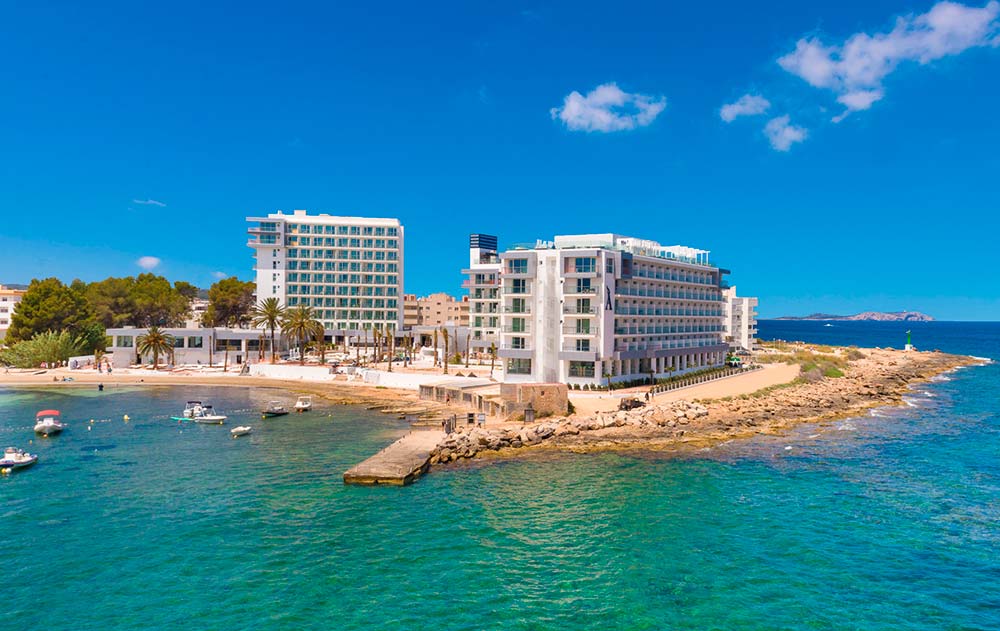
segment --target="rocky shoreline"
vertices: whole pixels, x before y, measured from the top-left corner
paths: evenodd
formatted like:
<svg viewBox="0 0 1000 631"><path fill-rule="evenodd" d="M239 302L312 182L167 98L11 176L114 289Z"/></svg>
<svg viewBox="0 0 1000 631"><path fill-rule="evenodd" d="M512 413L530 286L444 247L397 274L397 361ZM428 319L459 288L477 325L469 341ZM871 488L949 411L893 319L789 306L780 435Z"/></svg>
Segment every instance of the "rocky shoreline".
<svg viewBox="0 0 1000 631"><path fill-rule="evenodd" d="M507 424L493 428L463 429L445 437L431 453L431 466L440 466L471 458L517 458L542 449L554 449L581 452L630 449L665 449L708 446L736 438L778 433L793 424L817 422L855 416L871 408L900 405L912 385L960 367L981 364L977 358L933 352L835 348L822 350L824 354L843 358L843 375L810 381L801 379L781 387L767 389L750 395L716 400L655 402L636 410L598 413L591 416L544 419L532 425ZM803 345L804 352L816 352Z"/></svg>

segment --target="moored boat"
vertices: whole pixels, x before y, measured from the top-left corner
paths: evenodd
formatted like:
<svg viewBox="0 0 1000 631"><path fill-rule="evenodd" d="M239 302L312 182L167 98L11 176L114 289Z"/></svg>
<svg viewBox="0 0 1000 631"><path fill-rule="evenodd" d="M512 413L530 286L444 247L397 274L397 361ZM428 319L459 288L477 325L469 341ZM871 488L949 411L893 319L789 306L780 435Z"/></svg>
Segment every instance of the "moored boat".
<svg viewBox="0 0 1000 631"><path fill-rule="evenodd" d="M60 419L60 412L57 410L43 410L36 413L36 423L34 427L35 432L46 437L60 432L65 428Z"/></svg>
<svg viewBox="0 0 1000 631"><path fill-rule="evenodd" d="M192 421L203 424L223 424L228 417L215 412L212 405L203 404L201 401L192 400L187 402L186 406L182 415L171 417L171 420L180 421Z"/></svg>
<svg viewBox="0 0 1000 631"><path fill-rule="evenodd" d="M28 453L21 449L13 447L6 448L0 461L0 473L7 473L13 470L27 467L36 463L38 459L37 455Z"/></svg>
<svg viewBox="0 0 1000 631"><path fill-rule="evenodd" d="M247 435L252 433L252 426L238 426L229 431L234 439L235 438Z"/></svg>
<svg viewBox="0 0 1000 631"><path fill-rule="evenodd" d="M305 412L311 410L312 406L312 401L311 396L304 395L299 397L294 406L295 411L300 413Z"/></svg>
<svg viewBox="0 0 1000 631"><path fill-rule="evenodd" d="M262 417L267 418L281 416L289 414L288 409L279 401L270 401L267 406L262 412Z"/></svg>

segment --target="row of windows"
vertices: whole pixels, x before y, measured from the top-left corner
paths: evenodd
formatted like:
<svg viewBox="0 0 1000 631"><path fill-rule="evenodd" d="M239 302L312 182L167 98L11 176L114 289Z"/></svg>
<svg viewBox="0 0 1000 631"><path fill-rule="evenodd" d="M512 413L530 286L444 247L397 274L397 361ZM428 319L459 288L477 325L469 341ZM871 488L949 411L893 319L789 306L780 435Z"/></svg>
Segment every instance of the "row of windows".
<svg viewBox="0 0 1000 631"><path fill-rule="evenodd" d="M398 284L398 276L393 275L347 274L330 274L288 273L287 277L287 281L292 282L315 283L357 284L394 285Z"/></svg>
<svg viewBox="0 0 1000 631"><path fill-rule="evenodd" d="M398 228L394 227L368 226L347 226L296 224L287 224L287 232L291 234L326 234L349 235L380 236L388 236L393 237L398 236ZM260 223L261 228L268 226L276 226L276 224L270 224Z"/></svg>
<svg viewBox="0 0 1000 631"><path fill-rule="evenodd" d="M287 267L288 270L307 270L320 271L381 272L398 273L398 264L394 263L373 263L345 262L333 263L313 262L311 267L309 262L289 261ZM331 275L326 278L332 278Z"/></svg>
<svg viewBox="0 0 1000 631"><path fill-rule="evenodd" d="M339 259L362 260L384 260L395 261L399 259L399 254L397 251L347 250L316 250L289 248L286 255L290 259L298 258L307 259L311 258L318 259Z"/></svg>
<svg viewBox="0 0 1000 631"><path fill-rule="evenodd" d="M298 291L301 286L289 286L287 293L302 293L303 295L346 296L382 296L397 297L397 287L363 286L326 286L315 286L312 291L302 292ZM272 285L272 294L278 294L278 285ZM295 287L295 291L291 290Z"/></svg>
<svg viewBox="0 0 1000 631"><path fill-rule="evenodd" d="M371 239L315 237L301 237L291 236L286 238L286 245L293 246L310 246L343 247L375 249L396 249L399 242L395 239Z"/></svg>

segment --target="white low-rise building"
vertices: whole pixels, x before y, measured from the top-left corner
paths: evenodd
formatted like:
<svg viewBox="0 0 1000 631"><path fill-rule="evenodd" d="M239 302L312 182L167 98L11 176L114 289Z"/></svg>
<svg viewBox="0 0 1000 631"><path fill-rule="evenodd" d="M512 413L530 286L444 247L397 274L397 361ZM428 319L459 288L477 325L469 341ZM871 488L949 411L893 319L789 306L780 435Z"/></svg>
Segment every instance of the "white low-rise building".
<svg viewBox="0 0 1000 631"><path fill-rule="evenodd" d="M757 330L757 314L758 299L754 297L737 297L736 292L736 286L723 289L724 305L724 312L725 338L732 351L744 350L748 351L753 349L756 342Z"/></svg>
<svg viewBox="0 0 1000 631"><path fill-rule="evenodd" d="M230 366L270 359L270 332L262 329L239 329L219 327L205 328L177 328L163 327L162 331L173 339L174 345L171 354L160 356L160 364L186 365L223 366L228 348L228 361ZM149 364L153 361L150 354L142 355L138 354L139 338L148 332L147 328L125 327L108 329L106 333L112 341L106 352L113 353L113 367L124 368L137 364ZM276 332L276 344L279 355L284 347L280 332Z"/></svg>
<svg viewBox="0 0 1000 631"><path fill-rule="evenodd" d="M665 247L656 242L611 234L558 236L551 242L539 242L533 247L508 250L499 256L502 263L500 291L500 357L504 358L505 382L560 382L572 384L607 384L666 377L724 364L728 347L724 340L722 278L727 271L710 264L708 251L679 246Z"/></svg>

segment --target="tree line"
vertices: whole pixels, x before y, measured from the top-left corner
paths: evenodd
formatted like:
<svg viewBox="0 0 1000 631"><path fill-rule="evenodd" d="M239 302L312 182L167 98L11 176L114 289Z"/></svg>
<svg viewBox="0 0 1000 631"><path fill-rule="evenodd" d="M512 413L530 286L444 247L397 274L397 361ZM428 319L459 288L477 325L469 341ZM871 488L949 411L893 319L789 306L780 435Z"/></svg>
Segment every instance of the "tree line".
<svg viewBox="0 0 1000 631"><path fill-rule="evenodd" d="M87 283L78 279L67 285L57 278L33 279L12 315L10 328L2 342L6 347L0 354L0 362L16 365L36 366L40 363L62 361L71 356L103 352L107 345L106 329L133 326L138 328L183 326L189 316L192 302L201 292L195 285L184 281L171 282L163 277L148 272L134 277L110 277L104 280ZM205 326L245 326L249 324L254 304L253 300L254 284L231 277L215 282L207 292L209 305L200 322Z"/></svg>

